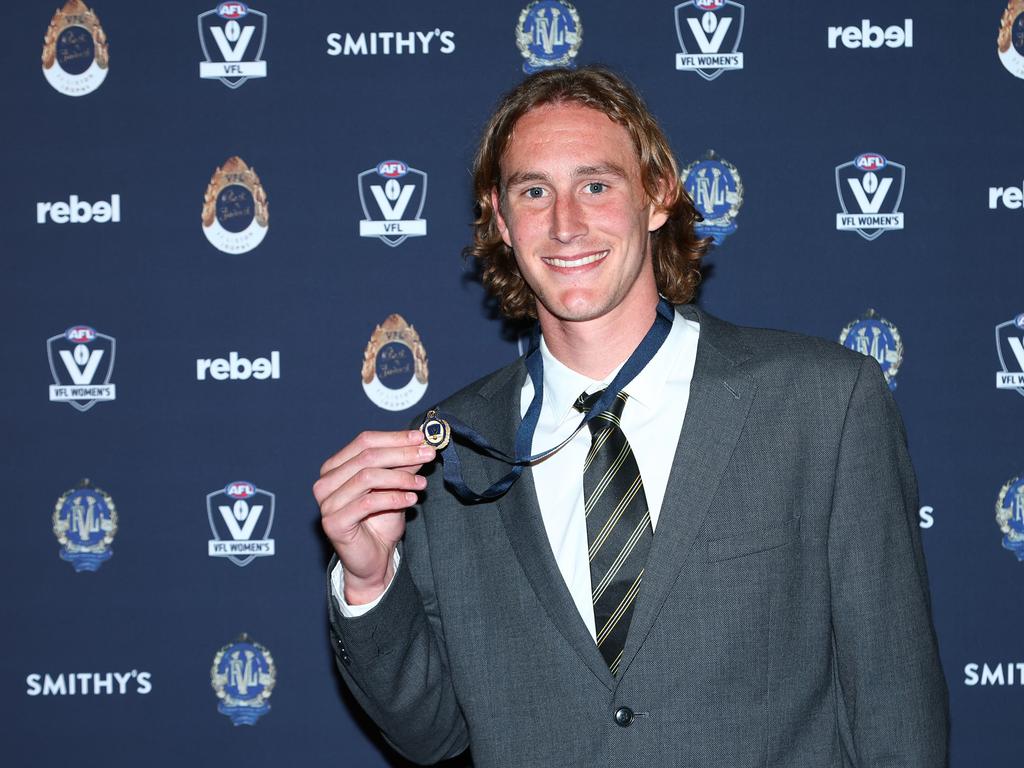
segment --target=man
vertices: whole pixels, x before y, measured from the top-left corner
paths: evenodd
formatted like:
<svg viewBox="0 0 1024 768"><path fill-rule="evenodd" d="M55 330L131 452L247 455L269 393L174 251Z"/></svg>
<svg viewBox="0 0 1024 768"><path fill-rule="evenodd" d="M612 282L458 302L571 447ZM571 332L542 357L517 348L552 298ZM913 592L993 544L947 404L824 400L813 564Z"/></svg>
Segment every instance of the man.
<svg viewBox="0 0 1024 768"><path fill-rule="evenodd" d="M536 453L569 442L530 467L500 498L473 504L462 500L499 481L509 467L463 443L457 448L463 475L446 484L420 432L365 432L325 463L314 489L338 563L331 563L331 635L342 677L394 747L417 762L432 763L470 748L476 766L807 766L943 766L946 759L946 693L929 614L927 580L916 522L916 486L899 417L875 360L819 340L728 325L689 305L705 245L692 233L695 219L665 137L634 91L608 70L587 68L534 74L504 98L486 129L474 168L479 211L473 253L482 260L484 280L510 316L537 316L542 335L537 351L459 392L439 407L508 454Z"/></svg>

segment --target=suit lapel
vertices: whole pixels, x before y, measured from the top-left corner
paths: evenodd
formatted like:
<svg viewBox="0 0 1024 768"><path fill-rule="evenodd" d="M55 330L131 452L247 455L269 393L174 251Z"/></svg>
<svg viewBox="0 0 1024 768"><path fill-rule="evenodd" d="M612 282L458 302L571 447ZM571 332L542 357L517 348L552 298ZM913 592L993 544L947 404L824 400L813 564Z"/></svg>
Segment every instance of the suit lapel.
<svg viewBox="0 0 1024 768"><path fill-rule="evenodd" d="M522 476L496 504L512 547L544 610L584 663L610 690L613 686L614 679L579 613L556 563L542 518L531 469L527 469ZM495 404L488 411L492 416L487 434L489 438L493 435L495 447L511 455L514 449L514 436L521 420L520 411L521 390L525 379L525 367L519 365L507 377L479 393ZM508 469L506 465L485 458L486 474L490 483L497 481Z"/></svg>
<svg viewBox="0 0 1024 768"><path fill-rule="evenodd" d="M643 583L634 610L620 668L620 679L646 638L686 558L706 515L724 470L730 459L753 400L756 387L754 380L738 370L738 363L750 354L734 337L734 328L688 305L678 311L700 322L700 336L687 410L665 495L661 514L649 555Z"/></svg>

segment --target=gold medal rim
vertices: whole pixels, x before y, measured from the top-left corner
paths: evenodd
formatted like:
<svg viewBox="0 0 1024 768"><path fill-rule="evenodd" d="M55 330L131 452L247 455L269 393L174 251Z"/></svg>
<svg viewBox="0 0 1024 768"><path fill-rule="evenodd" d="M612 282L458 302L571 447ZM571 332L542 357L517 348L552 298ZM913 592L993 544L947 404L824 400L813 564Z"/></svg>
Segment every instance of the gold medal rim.
<svg viewBox="0 0 1024 768"><path fill-rule="evenodd" d="M449 444L451 435L451 429L449 424L443 419L436 417L426 419L420 428L424 438L425 443L439 451L444 449ZM433 424L437 424L441 430L441 436L439 440L433 439L427 434L427 428Z"/></svg>

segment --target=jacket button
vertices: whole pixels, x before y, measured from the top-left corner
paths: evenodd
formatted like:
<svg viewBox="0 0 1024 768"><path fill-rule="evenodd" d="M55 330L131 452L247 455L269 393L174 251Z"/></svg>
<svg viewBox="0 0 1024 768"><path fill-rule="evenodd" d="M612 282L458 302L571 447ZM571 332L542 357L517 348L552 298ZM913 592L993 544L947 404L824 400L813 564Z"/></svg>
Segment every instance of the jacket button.
<svg viewBox="0 0 1024 768"><path fill-rule="evenodd" d="M614 719L617 725L624 728L630 726L633 722L635 718L634 712L628 707L619 707L614 714Z"/></svg>

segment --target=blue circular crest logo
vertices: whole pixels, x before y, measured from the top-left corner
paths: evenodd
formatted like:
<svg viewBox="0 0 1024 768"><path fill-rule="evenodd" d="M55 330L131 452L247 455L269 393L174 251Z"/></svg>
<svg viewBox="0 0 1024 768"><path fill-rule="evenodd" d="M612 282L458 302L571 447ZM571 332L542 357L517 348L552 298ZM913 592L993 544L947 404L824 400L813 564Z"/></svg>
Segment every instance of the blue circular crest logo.
<svg viewBox="0 0 1024 768"><path fill-rule="evenodd" d="M896 326L870 309L865 315L852 321L840 332L839 343L854 351L874 358L879 364L891 390L897 388L895 379L903 359L903 342Z"/></svg>
<svg viewBox="0 0 1024 768"><path fill-rule="evenodd" d="M999 493L996 504L996 520L1003 535L1002 546L1014 553L1019 561L1024 561L1024 475L1012 478L1004 484Z"/></svg>
<svg viewBox="0 0 1024 768"><path fill-rule="evenodd" d="M572 4L563 0L535 0L521 10L516 31L516 42L522 56L526 60L523 65L524 72L533 73L547 68L560 67L572 67L582 41L582 26L578 12Z"/></svg>
<svg viewBox="0 0 1024 768"><path fill-rule="evenodd" d="M118 528L118 515L112 498L101 489L90 486L89 481L85 479L81 485L62 494L56 502L52 518L53 530L61 546L60 555L61 559L71 563L76 572L95 572L101 565L112 557L111 545Z"/></svg>
<svg viewBox="0 0 1024 768"><path fill-rule="evenodd" d="M705 157L690 164L682 170L683 184L697 211L703 217L703 221L696 223L695 230L700 237L711 237L716 246L721 245L727 237L737 229L735 220L743 201L743 184L737 168L711 150L706 153Z"/></svg>
<svg viewBox="0 0 1024 768"><path fill-rule="evenodd" d="M273 658L269 650L243 633L236 641L225 646L215 655L211 669L211 684L219 700L218 711L229 717L234 725L252 725L271 709L267 702L276 683L276 669Z"/></svg>

